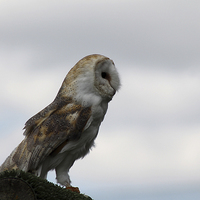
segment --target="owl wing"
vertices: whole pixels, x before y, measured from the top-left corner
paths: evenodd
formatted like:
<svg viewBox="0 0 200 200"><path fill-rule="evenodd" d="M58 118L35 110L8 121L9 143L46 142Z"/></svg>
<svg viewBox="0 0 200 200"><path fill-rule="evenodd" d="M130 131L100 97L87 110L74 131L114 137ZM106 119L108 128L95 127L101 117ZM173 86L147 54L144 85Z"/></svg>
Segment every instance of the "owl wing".
<svg viewBox="0 0 200 200"><path fill-rule="evenodd" d="M76 140L80 138L81 134L89 125L91 117L91 107L83 107L80 105L73 103L72 99L58 98L51 104L27 121L25 125L25 130L24 134L26 137L22 143L18 147L17 153L14 158L15 162L26 162L28 166L27 167L28 170L33 170L37 169L41 162L43 162L46 157L51 154L53 156L60 152L67 142L71 140ZM21 164L19 163L18 166Z"/></svg>

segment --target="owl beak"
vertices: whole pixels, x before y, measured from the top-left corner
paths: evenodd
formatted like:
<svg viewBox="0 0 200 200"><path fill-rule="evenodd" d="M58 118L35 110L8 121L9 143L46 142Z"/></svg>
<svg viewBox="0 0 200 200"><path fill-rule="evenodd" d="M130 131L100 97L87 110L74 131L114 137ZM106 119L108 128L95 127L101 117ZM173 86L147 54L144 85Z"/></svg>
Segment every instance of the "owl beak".
<svg viewBox="0 0 200 200"><path fill-rule="evenodd" d="M113 88L112 94L111 92L110 95L106 96L108 97L108 101L111 101L116 92L117 91Z"/></svg>
<svg viewBox="0 0 200 200"><path fill-rule="evenodd" d="M113 87L113 97L115 95L116 91Z"/></svg>
<svg viewBox="0 0 200 200"><path fill-rule="evenodd" d="M112 96L114 96L116 92L116 90L111 83L110 81L110 85L113 90L113 92Z"/></svg>

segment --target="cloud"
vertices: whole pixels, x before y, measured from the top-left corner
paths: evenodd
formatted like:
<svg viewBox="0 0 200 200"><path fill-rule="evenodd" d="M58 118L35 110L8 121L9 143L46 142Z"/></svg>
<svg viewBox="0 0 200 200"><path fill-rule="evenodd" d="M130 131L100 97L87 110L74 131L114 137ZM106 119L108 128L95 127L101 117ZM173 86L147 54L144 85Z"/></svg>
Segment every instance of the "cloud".
<svg viewBox="0 0 200 200"><path fill-rule="evenodd" d="M200 48L200 44L198 38L200 29L196 20L200 17L197 9L199 3L191 2L186 4L168 1L168 2L153 1L149 2L128 1L124 2L117 1L114 3L111 1L106 3L106 7L104 1L93 2L89 1L85 2L78 1L59 3L48 2L48 6L43 2L36 1L30 5L21 0L21 3L5 4L1 9L1 44L13 49L13 48L21 46L32 52L33 60L33 65L46 65L50 66L56 63L63 63L70 58L78 59L86 54L90 54L95 52L105 54L110 56L117 61L127 64L133 63L149 65L153 64L160 67L179 68L186 67L195 65L199 63L199 58L198 53Z"/></svg>
<svg viewBox="0 0 200 200"><path fill-rule="evenodd" d="M111 57L114 61L122 79L122 88L110 103L109 108L96 141L96 148L85 158L74 165L71 170L72 183L88 188L93 188L94 192L96 184L100 189L105 185L109 187L124 188L128 185L132 188L144 189L161 187L165 188L174 186L198 184L200 179L199 175L200 159L199 119L200 115L199 104L200 99L199 80L200 73L199 66L200 62L199 57L200 44L199 40L200 30L198 20L200 16L199 3L194 1L189 2L171 1L163 2L154 0L150 2L144 1L83 1L48 2L42 1L27 2L5 1L0 6L0 44L2 48L0 52L0 82L1 97L0 102L1 116L0 145L5 151L1 151L0 158L1 163L23 138L22 129L25 122L32 116L53 101L67 72L81 58L92 53L99 53ZM55 177L50 175L50 180L54 181Z"/></svg>
<svg viewBox="0 0 200 200"><path fill-rule="evenodd" d="M198 107L200 96L199 84L200 84L198 76L200 74L189 74L187 70L181 73L174 73L167 70L155 70L151 69L147 70L142 69L138 66L127 71L122 73L122 90L119 94L120 102L122 102L118 104L125 105L118 108L120 114L123 112L127 114L129 111L131 114L132 124L145 123L148 127L148 122L158 128L163 125L165 126L168 125L184 125L185 122L190 123L198 123L198 119L199 111ZM130 123L130 119L127 119L127 122Z"/></svg>

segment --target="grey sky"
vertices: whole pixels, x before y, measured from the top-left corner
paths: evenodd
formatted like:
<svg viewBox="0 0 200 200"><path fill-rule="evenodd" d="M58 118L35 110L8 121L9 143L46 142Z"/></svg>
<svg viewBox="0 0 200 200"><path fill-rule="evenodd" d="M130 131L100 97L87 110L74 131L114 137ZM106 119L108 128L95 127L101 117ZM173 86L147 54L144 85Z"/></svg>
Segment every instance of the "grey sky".
<svg viewBox="0 0 200 200"><path fill-rule="evenodd" d="M171 67L195 66L199 61L199 57L200 43L199 39L200 29L198 24L198 20L200 16L199 9L200 3L196 1L118 1L77 1L73 2L67 1L63 3L39 1L34 2L21 1L11 3L13 4L1 6L1 43L7 50L17 48L21 48L31 52L39 64L48 64L46 60L52 63L62 62L66 63L70 58L79 59L83 53L89 54L93 52L107 53L115 55L118 60L123 60L123 63L130 64L136 63L148 65L153 64ZM5 0L2 4L8 4Z"/></svg>
<svg viewBox="0 0 200 200"><path fill-rule="evenodd" d="M79 186L82 192L90 195L95 199L114 199L119 187L125 192L117 195L119 199L148 199L195 199L194 194L199 200L200 172L200 108L199 104L200 100L200 28L199 24L200 14L200 1L160 1L156 0L108 1L24 1L0 1L0 88L1 92L0 107L0 142L3 149L0 154L0 162L2 162L23 138L22 129L26 120L50 103L54 99L65 76L71 67L80 59L88 54L99 53L107 56L114 60L122 80L122 88L109 105L109 109L96 140L96 148L85 158L77 163L72 167L70 175L74 185ZM50 173L49 180L55 182L54 176ZM178 195L168 197L174 190Z"/></svg>

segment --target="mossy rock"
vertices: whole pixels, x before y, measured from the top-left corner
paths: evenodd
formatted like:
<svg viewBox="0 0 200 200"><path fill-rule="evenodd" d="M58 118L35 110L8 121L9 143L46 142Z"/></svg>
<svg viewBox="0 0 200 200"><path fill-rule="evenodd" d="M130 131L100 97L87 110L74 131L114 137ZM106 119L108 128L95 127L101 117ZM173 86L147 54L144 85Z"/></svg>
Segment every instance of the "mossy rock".
<svg viewBox="0 0 200 200"><path fill-rule="evenodd" d="M46 180L40 178L30 173L26 173L22 171L14 170L10 171L7 171L0 173L0 200L26 200L24 199L31 200L92 200L91 198L81 194L76 193L49 182Z"/></svg>

